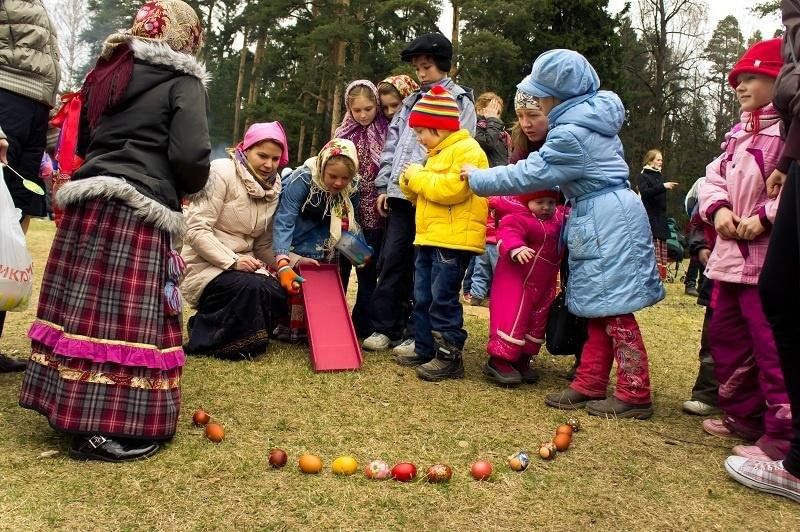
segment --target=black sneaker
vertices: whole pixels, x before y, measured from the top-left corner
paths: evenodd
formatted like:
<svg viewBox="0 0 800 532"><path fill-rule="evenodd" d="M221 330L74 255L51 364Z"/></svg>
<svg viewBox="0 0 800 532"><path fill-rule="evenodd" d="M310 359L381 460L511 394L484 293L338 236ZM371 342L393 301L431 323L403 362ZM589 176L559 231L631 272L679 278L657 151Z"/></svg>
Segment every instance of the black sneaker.
<svg viewBox="0 0 800 532"><path fill-rule="evenodd" d="M431 361L433 358L429 356L424 356L414 352L410 354L403 354L395 356L395 362L402 366L410 366L410 367L423 365Z"/></svg>
<svg viewBox="0 0 800 532"><path fill-rule="evenodd" d="M698 297L699 294L697 288L693 286L686 286L685 289L685 294L694 297Z"/></svg>
<svg viewBox="0 0 800 532"><path fill-rule="evenodd" d="M0 354L0 373L4 373L21 372L25 370L27 366L27 362L2 354Z"/></svg>

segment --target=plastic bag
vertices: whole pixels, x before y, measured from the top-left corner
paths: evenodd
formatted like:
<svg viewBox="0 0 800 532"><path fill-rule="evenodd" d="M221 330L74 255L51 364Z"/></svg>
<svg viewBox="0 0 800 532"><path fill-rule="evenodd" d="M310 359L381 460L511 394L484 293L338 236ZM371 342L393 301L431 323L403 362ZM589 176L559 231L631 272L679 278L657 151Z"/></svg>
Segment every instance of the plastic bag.
<svg viewBox="0 0 800 532"><path fill-rule="evenodd" d="M24 311L28 306L32 290L32 259L27 249L25 237L20 224L20 211L16 208L3 176L3 167L0 165L0 311Z"/></svg>

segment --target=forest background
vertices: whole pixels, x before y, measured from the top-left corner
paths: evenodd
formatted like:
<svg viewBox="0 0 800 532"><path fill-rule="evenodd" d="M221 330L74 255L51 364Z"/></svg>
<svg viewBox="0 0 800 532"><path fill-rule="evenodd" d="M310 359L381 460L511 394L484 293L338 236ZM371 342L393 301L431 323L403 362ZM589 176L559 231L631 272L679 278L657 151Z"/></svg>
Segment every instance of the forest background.
<svg viewBox="0 0 800 532"><path fill-rule="evenodd" d="M628 112L621 134L634 185L645 151L659 147L665 154L664 180L678 181L684 194L718 153L725 133L738 119L738 105L725 77L749 44L774 35L743 35L736 16L722 18L709 36L704 30L708 5L703 0L633 0L613 14L608 0L384 0L380 1L354 0L188 0L202 18L206 39L202 57L213 77L209 87L211 140L216 156L223 156L223 149L236 143L250 122L280 119L290 137L293 167L315 153L329 138L344 113L343 91L349 81L363 77L377 82L389 74L412 73L410 66L399 61L399 51L417 35L440 30L438 23L446 10L455 54L451 76L477 94L491 89L506 99L505 121L512 126L515 85L529 72L534 58L550 48L572 48L584 54L597 69L603 88L618 92ZM45 0L58 27L62 57L63 91L76 90L94 61L105 37L116 29L128 27L141 0ZM779 1L756 2L748 17L775 16ZM683 194L670 194L668 212L683 221Z"/></svg>

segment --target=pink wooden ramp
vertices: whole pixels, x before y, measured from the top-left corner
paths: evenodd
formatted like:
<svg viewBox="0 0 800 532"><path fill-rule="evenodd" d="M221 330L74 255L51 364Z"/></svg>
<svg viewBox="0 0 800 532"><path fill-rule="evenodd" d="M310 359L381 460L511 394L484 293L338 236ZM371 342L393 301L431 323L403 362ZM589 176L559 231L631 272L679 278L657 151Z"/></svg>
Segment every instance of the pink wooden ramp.
<svg viewBox="0 0 800 532"><path fill-rule="evenodd" d="M339 371L360 369L362 361L361 349L351 319L340 278L338 264L324 264L317 266L302 264L300 268L300 275L305 278L302 288L310 349L311 360L315 371Z"/></svg>

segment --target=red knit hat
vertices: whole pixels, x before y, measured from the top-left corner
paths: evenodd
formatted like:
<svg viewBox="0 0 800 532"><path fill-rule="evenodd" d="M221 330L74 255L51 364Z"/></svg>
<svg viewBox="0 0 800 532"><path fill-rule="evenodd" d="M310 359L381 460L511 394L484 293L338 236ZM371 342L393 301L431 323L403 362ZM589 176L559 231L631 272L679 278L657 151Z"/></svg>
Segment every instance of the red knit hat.
<svg viewBox="0 0 800 532"><path fill-rule="evenodd" d="M422 127L442 130L455 131L460 130L459 111L457 103L450 93L440 85L435 85L426 93L420 99L413 107L409 116L408 123L409 127Z"/></svg>
<svg viewBox="0 0 800 532"><path fill-rule="evenodd" d="M758 42L752 45L739 60L729 74L728 77L729 84L735 89L738 84L738 76L743 73L750 73L762 75L775 79L778 75L783 64L782 51L782 38L775 38Z"/></svg>
<svg viewBox="0 0 800 532"><path fill-rule="evenodd" d="M524 205L527 205L528 202L539 198L552 198L558 201L560 196L560 192L558 188L552 189L546 189L528 193L522 194L517 196L518 200Z"/></svg>

